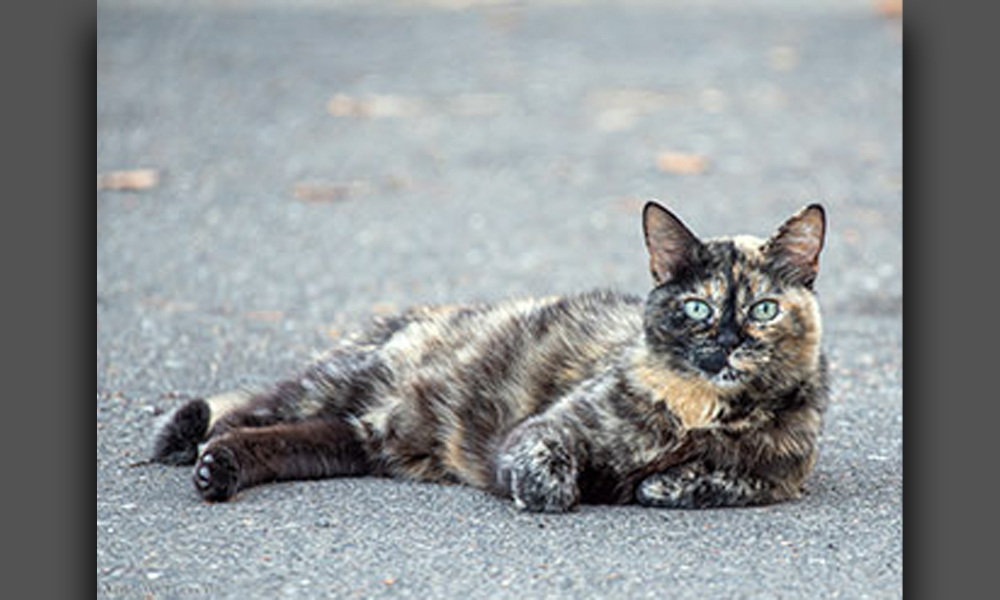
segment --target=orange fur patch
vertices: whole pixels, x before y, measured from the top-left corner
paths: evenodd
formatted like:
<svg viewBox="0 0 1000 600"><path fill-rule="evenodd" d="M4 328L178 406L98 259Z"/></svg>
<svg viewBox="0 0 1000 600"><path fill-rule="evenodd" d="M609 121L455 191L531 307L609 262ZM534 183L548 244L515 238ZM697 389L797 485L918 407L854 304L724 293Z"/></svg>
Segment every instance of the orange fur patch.
<svg viewBox="0 0 1000 600"><path fill-rule="evenodd" d="M665 402L669 408L680 420L685 429L707 427L713 422L720 410L719 395L718 389L706 381L693 377L683 377L664 368L657 368L643 362L638 365L635 372L639 381L653 392L656 399Z"/></svg>

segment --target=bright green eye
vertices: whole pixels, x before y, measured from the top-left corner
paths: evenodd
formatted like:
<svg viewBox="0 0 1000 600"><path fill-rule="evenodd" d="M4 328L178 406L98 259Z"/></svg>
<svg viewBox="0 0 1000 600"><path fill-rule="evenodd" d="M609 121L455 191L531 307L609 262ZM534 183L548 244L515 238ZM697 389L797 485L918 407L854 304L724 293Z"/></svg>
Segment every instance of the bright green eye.
<svg viewBox="0 0 1000 600"><path fill-rule="evenodd" d="M712 313L711 307L704 301L695 299L685 300L684 307L685 314L693 320L700 321L708 319Z"/></svg>
<svg viewBox="0 0 1000 600"><path fill-rule="evenodd" d="M763 300L751 306L750 313L751 318L757 321L762 322L769 321L776 317L779 311L779 306L777 302L773 300Z"/></svg>

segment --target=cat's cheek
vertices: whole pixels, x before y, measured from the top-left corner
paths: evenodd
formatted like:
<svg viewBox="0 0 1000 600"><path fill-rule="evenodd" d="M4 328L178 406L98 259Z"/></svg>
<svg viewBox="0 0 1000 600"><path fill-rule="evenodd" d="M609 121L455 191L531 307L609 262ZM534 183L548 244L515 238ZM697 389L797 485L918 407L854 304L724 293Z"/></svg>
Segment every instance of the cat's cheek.
<svg viewBox="0 0 1000 600"><path fill-rule="evenodd" d="M774 354L780 363L779 367L791 375L798 375L812 371L816 368L819 358L819 345L809 338L796 335L792 332L786 331L772 343Z"/></svg>
<svg viewBox="0 0 1000 600"><path fill-rule="evenodd" d="M752 351L738 350L730 355L729 361L732 367L742 372L753 373L762 369L770 363L771 358L768 354L758 351Z"/></svg>

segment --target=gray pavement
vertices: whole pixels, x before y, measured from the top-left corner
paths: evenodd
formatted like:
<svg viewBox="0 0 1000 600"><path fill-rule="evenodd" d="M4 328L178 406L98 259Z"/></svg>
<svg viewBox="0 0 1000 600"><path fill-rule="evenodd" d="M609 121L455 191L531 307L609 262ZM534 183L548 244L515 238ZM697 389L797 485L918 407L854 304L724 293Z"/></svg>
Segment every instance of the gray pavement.
<svg viewBox="0 0 1000 600"><path fill-rule="evenodd" d="M882 598L902 595L902 56L899 22L881 18L867 1L555 2L197 2L97 2L97 173L144 168L158 170L159 182L141 191L98 190L97 206L97 590L101 597L697 597ZM699 234L767 233L793 210L818 199L828 207L831 228L818 285L826 316L826 342L836 378L818 465L803 501L766 508L706 511L660 511L635 507L585 507L570 515L526 515L477 490L376 479L286 483L249 490L227 505L199 502L184 469L128 465L146 457L156 416L190 397L287 376L369 314L409 305L552 294L605 285L642 294L649 286L638 211L645 197L660 197ZM694 163L659 168L664 152L700 156Z"/></svg>

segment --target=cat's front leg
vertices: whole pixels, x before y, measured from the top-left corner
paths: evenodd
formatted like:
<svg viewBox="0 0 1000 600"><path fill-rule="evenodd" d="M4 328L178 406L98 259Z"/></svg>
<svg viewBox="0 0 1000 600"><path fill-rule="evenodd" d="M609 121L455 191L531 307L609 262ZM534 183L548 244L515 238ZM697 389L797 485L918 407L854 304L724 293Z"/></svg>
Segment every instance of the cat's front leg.
<svg viewBox="0 0 1000 600"><path fill-rule="evenodd" d="M697 461L676 466L648 477L641 482L636 492L636 499L639 504L652 507L693 509L725 507L737 507L767 504L789 498L782 488L763 478L730 470L708 468L705 464Z"/></svg>
<svg viewBox="0 0 1000 600"><path fill-rule="evenodd" d="M584 457L572 431L553 418L536 417L523 422L512 430L501 446L496 458L495 469L495 481L502 495L509 495L518 509L531 512L564 512L570 510L579 502L580 494L578 479Z"/></svg>

